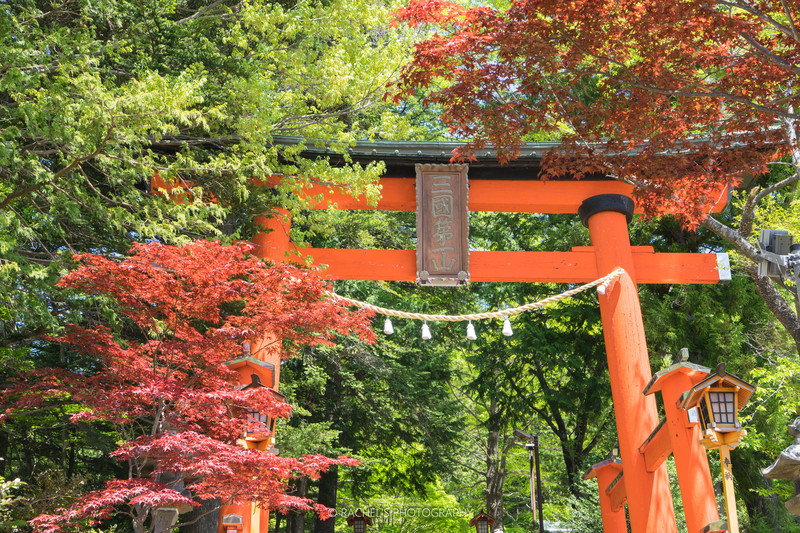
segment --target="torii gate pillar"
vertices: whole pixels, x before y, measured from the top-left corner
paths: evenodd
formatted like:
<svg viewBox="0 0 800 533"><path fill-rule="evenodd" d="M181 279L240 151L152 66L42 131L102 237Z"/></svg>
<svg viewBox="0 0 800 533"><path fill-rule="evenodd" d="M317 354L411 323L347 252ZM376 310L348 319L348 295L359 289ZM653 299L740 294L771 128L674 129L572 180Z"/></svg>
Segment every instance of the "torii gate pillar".
<svg viewBox="0 0 800 533"><path fill-rule="evenodd" d="M649 472L639 448L659 422L655 399L642 393L651 378L651 372L636 283L636 275L627 226L633 215L634 202L626 196L614 194L602 194L585 199L579 210L580 219L589 229L599 272L610 272L620 267L626 272L614 280L599 299L619 441L632 533L675 533L677 529L666 467L663 463L654 472Z"/></svg>

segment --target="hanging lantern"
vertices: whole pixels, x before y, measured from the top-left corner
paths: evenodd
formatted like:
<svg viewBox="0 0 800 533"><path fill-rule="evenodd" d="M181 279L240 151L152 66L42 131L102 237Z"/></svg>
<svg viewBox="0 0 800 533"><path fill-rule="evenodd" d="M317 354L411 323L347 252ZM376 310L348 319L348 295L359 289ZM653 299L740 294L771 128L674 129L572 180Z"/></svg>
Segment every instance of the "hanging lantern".
<svg viewBox="0 0 800 533"><path fill-rule="evenodd" d="M510 321L508 317L505 317L502 329L502 334L505 336L512 336L513 332Z"/></svg>
<svg viewBox="0 0 800 533"><path fill-rule="evenodd" d="M475 340L477 339L476 332L474 326L471 321L469 321L467 327L466 336L468 340Z"/></svg>
<svg viewBox="0 0 800 533"><path fill-rule="evenodd" d="M493 525L494 519L482 510L479 514L474 517L469 523L469 527L475 527L477 533L489 533L490 527Z"/></svg>
<svg viewBox="0 0 800 533"><path fill-rule="evenodd" d="M394 333L393 326L391 319L387 317L384 324L383 333L387 335L391 335Z"/></svg>
<svg viewBox="0 0 800 533"><path fill-rule="evenodd" d="M372 521L370 517L364 515L362 511L359 508L354 514L347 518L347 522L348 526L353 528L353 533L365 533L367 525L372 525Z"/></svg>

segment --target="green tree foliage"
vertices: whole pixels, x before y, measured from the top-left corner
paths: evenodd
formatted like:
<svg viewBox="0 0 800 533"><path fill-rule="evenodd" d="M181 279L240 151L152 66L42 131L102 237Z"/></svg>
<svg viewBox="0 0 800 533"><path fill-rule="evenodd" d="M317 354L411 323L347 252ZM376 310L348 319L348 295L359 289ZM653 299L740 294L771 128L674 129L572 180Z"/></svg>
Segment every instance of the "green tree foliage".
<svg viewBox="0 0 800 533"><path fill-rule="evenodd" d="M452 443L458 434L459 414L446 386L451 371L449 357L443 350L424 350L383 339L373 346L345 343L333 348L315 349L304 357L284 365L283 381L289 396L304 411L293 416L288 427L280 427L278 435L278 448L292 455L318 449L320 435L329 434L328 448L334 453L345 453L359 458L364 464L362 468L340 470L333 476L323 475L314 486L304 488L316 492L320 502L329 497L328 506L342 507L342 501L364 501L389 495L425 494L428 487L447 472L451 463ZM337 492L345 497L337 502Z"/></svg>
<svg viewBox="0 0 800 533"><path fill-rule="evenodd" d="M18 504L18 498L13 494L25 484L18 478L8 481L0 475L0 525L0 531L10 530L13 528L23 526L25 523L14 519L12 511L14 507Z"/></svg>
<svg viewBox="0 0 800 533"><path fill-rule="evenodd" d="M217 234L235 227L237 234L248 235L254 215L270 212L277 204L296 205L300 197L271 192L255 183L253 177L283 176L277 188L285 194L315 180L373 195L380 165L332 167L324 160L302 158L303 143L329 143L331 150L342 151L352 139L412 128L380 99L403 57L408 39L383 23L389 6L380 0L271 2L179 0L174 2L21 0L0 2L0 277L1 347L5 355L55 324L64 307L48 298L48 289L63 271L55 260L61 252L125 253L133 240L157 239L170 242ZM156 173L164 183L189 190L177 202L169 201L149 184ZM292 147L272 142L275 135L298 135Z"/></svg>
<svg viewBox="0 0 800 533"><path fill-rule="evenodd" d="M308 349L303 357L286 363L282 370L281 389L297 407L289 423L279 427L277 447L285 454L292 456L310 453L346 454L360 458L365 466L355 469L343 469L314 483L305 480L291 487L299 493L305 493L340 509L353 503L357 507L390 495L399 500L421 498L449 470L453 441L459 433L459 414L446 385L452 370L450 356L445 346L438 343L423 343L419 338L418 324L398 322L394 336L381 336L376 344L368 345L342 338L336 347ZM298 213L293 220L293 233L319 247L339 247L408 248L413 246L414 219L411 213L360 212L336 211L325 213L309 211ZM445 304L452 296L405 283L337 282L335 286L339 293L381 306ZM275 528L279 531L302 531L311 522L306 514L290 513L286 516L275 514ZM314 531L327 531L333 524L317 524ZM375 326L380 329L384 323L376 318ZM424 302L433 295L434 302Z"/></svg>
<svg viewBox="0 0 800 533"><path fill-rule="evenodd" d="M550 448L542 457L548 467L545 474L545 499L552 502L580 492L579 479L591 457L603 456L613 444L614 432L599 310L591 293L549 307L541 311L522 314L511 319L514 335L509 337L500 336L500 323L481 322L477 339L462 352L472 370L471 376L462 384L461 394L470 398L477 430L484 433L485 443L474 451L485 456L479 473L486 479L487 512L511 520L503 526L513 527L516 520L527 527L531 524L527 454L521 463L512 433L515 428L539 434L544 448ZM574 217L512 214L473 214L471 236L477 248L492 250L561 251L587 243L588 233ZM476 284L470 285L474 304L481 310L513 307L559 293L565 287L553 284ZM514 485L505 487L512 476Z"/></svg>
<svg viewBox="0 0 800 533"><path fill-rule="evenodd" d="M451 388L466 416L460 446L452 461L458 463L444 479L446 488L463 506L478 509L486 505L485 490L499 485L495 501L502 501L506 529L529 525L527 455L511 446L511 430L515 427L541 435L547 517L575 525L581 531L599 531L598 521L586 520L585 500L596 497L596 484L578 481L589 466L604 459L615 439L599 315L594 294L588 293L536 313L527 313L513 318L514 336L506 339L499 334L500 322L476 322L479 340L466 342L462 324L430 324L434 338L426 343L419 342L419 323L395 320L394 325L408 343L418 344L427 352L434 343L442 346L455 357ZM750 528L781 527L787 518L782 506L792 488L778 482L774 488L759 473L788 442L784 424L796 414L795 398L793 343L778 325L755 288L741 270L735 268L733 281L714 285L643 285L640 291L653 372L669 364L680 347L689 347L692 361L712 368L725 360L729 370L758 384L759 392L743 413L750 435L737 451L734 466L742 509ZM353 283L341 289L388 307L417 310L465 312L513 306L559 292L562 287L536 284L471 284L468 291L416 289L419 300L391 284L380 284L379 292ZM512 215L472 215L470 236L475 249L536 250L565 250L588 243L588 234L575 217ZM726 242L710 231L690 232L668 217L657 220L636 220L630 227L632 244L654 246L658 252L702 252L723 250ZM343 223L333 237L340 246L355 246L360 239L376 247L402 247L397 236L412 227L404 214L394 218L383 217L382 227L391 232L370 232L364 215L342 215L361 235L350 239ZM384 492L388 486L373 478ZM734 208L725 217L737 216Z"/></svg>
<svg viewBox="0 0 800 533"><path fill-rule="evenodd" d="M363 351L340 352L335 359L319 350L305 359L291 362L288 370L302 369L297 390L316 390L311 396L318 423L333 419L341 430L338 442L350 441L355 446L373 443L358 454L364 458L365 469L350 476L366 482L366 494L357 483L344 494L359 501L374 501L381 494L400 497L410 489L422 490L432 474L440 475L445 487L465 508L489 510L495 516L509 516L508 528L530 525L527 456L522 449L514 447L513 428L537 431L548 449L542 456L547 465L547 500L552 502L581 489L575 484L589 459L604 456L614 439L598 309L591 294L535 315L524 315L514 319L515 336L507 338L500 334L501 321L477 321L478 341L466 340L463 324L432 323L433 340L420 340L420 322L394 318L395 333L369 349L380 358L370 362ZM404 283L347 283L337 284L339 292L380 306L408 311L458 314L512 306L560 292L556 285L496 284L472 283L467 290L423 288ZM524 215L473 214L471 239L475 249L564 250L587 242L588 234L574 218ZM413 248L414 220L409 214L338 213L334 231L314 241L315 246ZM427 432L440 442L445 435L434 433L442 403L440 394L429 396L445 384L458 404L463 419L457 427L458 446L446 461L447 472L438 472L416 457L437 457L428 447ZM338 405L330 415L322 400L330 402L343 384L348 404ZM412 409L403 412L404 401L398 392L410 395ZM448 360L452 370L445 373L432 370ZM349 407L363 397L369 400L365 407ZM329 380L338 373L341 383L333 387ZM357 362L368 371L356 376ZM403 449L402 462L397 463L397 449ZM418 483L416 487L403 480L407 476ZM410 431L394 424L411 424ZM302 221L311 227L314 216Z"/></svg>

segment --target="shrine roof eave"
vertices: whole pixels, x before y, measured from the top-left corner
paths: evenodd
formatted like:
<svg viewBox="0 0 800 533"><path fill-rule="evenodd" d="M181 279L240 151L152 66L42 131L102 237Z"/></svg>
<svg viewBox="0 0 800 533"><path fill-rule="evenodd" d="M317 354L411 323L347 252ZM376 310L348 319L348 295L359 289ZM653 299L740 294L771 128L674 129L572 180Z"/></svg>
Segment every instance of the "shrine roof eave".
<svg viewBox="0 0 800 533"><path fill-rule="evenodd" d="M386 175L396 177L415 177L414 167L415 163L428 164L450 164L454 150L466 144L462 141L415 141L359 140L345 150L354 162L364 163L375 161L383 161L387 167ZM497 158L497 151L493 146L489 146L475 152L476 160L469 162L471 179L513 179L538 180L543 156L553 150L559 148L561 142L530 142L522 144L518 158L501 165ZM344 163L343 155L340 150L331 148L334 143L316 144L299 136L277 135L272 138L273 145L292 146L304 143L303 157L328 157L333 163ZM694 143L701 144L708 142L707 138L698 137L690 141ZM607 180L612 178L599 175L585 178L595 180ZM635 156L640 150L633 150L620 155ZM596 150L603 151L603 147L599 143ZM738 146L735 141L729 146Z"/></svg>
<svg viewBox="0 0 800 533"><path fill-rule="evenodd" d="M417 162L434 162L449 163L455 149L464 146L464 142L452 141L376 141L360 140L346 150L351 157L386 160L413 160ZM560 142L538 142L534 143L526 143L521 147L519 156L513 161L505 165L522 165L534 163L538 164L547 152L560 146ZM476 152L477 161L469 164L499 166L497 152L492 146ZM341 155L338 151L329 147L330 143L325 146L317 146L307 141L304 153L310 154L336 156ZM305 141L302 137L296 136L273 136L273 144L288 146L293 146Z"/></svg>
<svg viewBox="0 0 800 533"><path fill-rule="evenodd" d="M386 166L385 176L399 178L412 178L416 177L415 164L450 164L455 149L463 146L464 142L370 141L362 140L347 148L348 157L354 162L364 164L376 161L383 161ZM476 152L476 160L469 162L469 179L498 180L539 180L542 160L546 152L558 147L560 143L549 142L547 143L527 143L522 147L519 157L503 165L498 161L496 149L490 147ZM300 155L307 158L326 157L335 165L345 164L343 153L330 148L330 144L318 146L308 142ZM277 145L293 146L303 141L301 137L289 136L274 136L273 143ZM600 175L586 179L606 180L611 179Z"/></svg>

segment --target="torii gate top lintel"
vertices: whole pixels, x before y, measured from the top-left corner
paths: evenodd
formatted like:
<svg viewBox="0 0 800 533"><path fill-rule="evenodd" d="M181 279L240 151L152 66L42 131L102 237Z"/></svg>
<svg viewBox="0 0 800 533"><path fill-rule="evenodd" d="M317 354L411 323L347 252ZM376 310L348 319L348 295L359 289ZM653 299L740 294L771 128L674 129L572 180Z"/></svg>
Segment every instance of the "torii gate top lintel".
<svg viewBox="0 0 800 533"><path fill-rule="evenodd" d="M597 209L608 209L618 212L628 211L628 219L638 211L631 199L633 186L614 180L469 180L469 211L559 214L580 214L585 225L589 217L584 214ZM261 218L260 223L271 232L256 235L253 240L259 255L277 261L286 260L287 251L303 257L312 257L315 264L328 265L321 274L330 279L416 281L416 250L331 249L298 247L289 241L289 218L285 217ZM587 283L608 274L597 269L593 247L575 247L569 252L491 251L470 251L470 279L474 282L513 282ZM656 254L650 246L632 247L636 283L676 283L681 284L716 283L721 279L730 279L726 259L717 254L664 253ZM335 188L316 185L301 192L311 198L323 195L323 200L312 203L312 208L325 209L335 205L337 209L362 210L415 211L416 207L415 179L387 177L380 180L383 195L375 205L370 205L363 197L354 198ZM727 193L720 190L720 199L713 211L721 211L727 203Z"/></svg>

